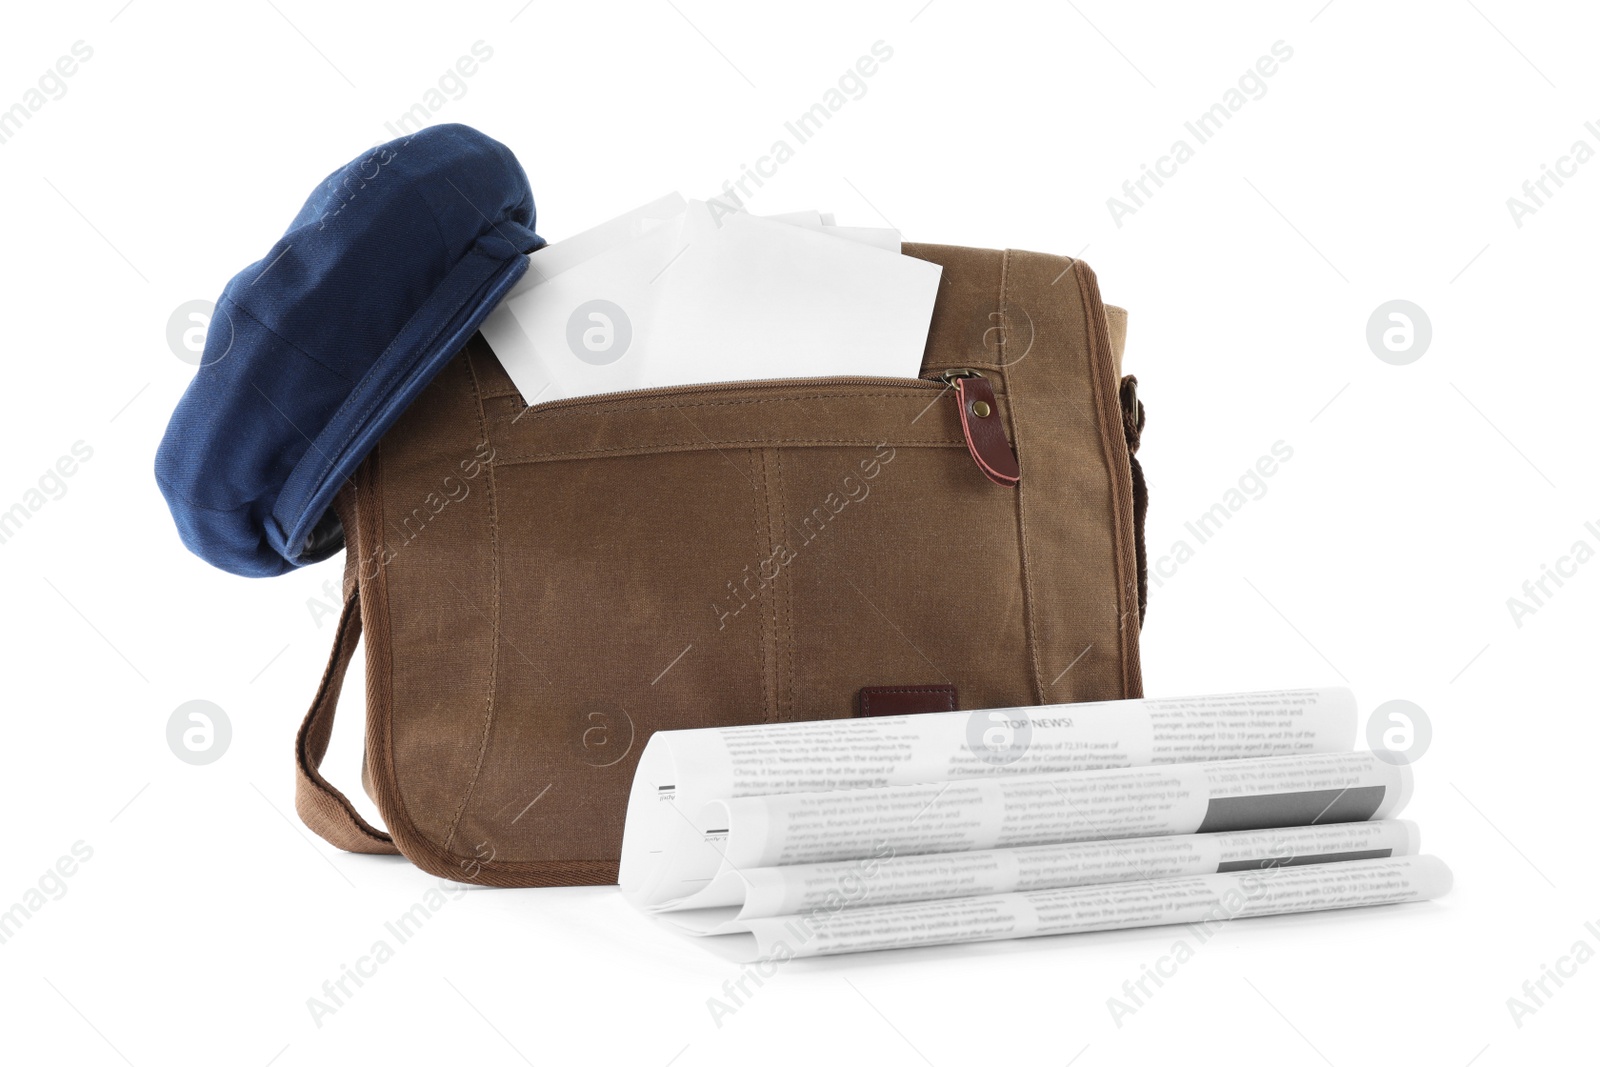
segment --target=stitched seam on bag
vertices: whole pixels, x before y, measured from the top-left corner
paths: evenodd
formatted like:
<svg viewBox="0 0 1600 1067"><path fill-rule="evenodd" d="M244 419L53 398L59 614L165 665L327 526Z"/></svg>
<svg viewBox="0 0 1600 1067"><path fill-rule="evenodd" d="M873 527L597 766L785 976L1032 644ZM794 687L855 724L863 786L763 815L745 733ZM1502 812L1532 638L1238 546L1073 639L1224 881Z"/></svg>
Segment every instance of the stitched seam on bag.
<svg viewBox="0 0 1600 1067"><path fill-rule="evenodd" d="M848 392L844 393L804 393L800 395L750 398L736 400L698 401L680 404L669 402L661 404L629 405L624 402L614 406L607 404L597 404L592 408L551 411L533 415L532 419L555 419L595 413L635 413L647 411L740 406L760 404L790 403L821 399L917 399L916 395L902 391L874 393Z"/></svg>
<svg viewBox="0 0 1600 1067"><path fill-rule="evenodd" d="M765 608L757 612L758 643L757 647L763 708L763 721L768 723L775 722L771 699L771 691L773 687L769 685L769 667L767 622ZM764 453L760 450L750 450L751 470L756 472L760 482L754 485L755 534L757 547L756 556L761 557L760 544L767 539L764 534L767 514L766 476L764 462ZM755 596L760 596L759 587Z"/></svg>
<svg viewBox="0 0 1600 1067"><path fill-rule="evenodd" d="M619 865L616 860L551 860L483 861L457 853L430 853L421 856L425 862L417 863L418 869L460 882L494 887L521 888L613 884L617 878ZM476 863L477 875L469 881L461 876L464 865ZM583 881L576 881L564 876L582 877Z"/></svg>
<svg viewBox="0 0 1600 1067"><path fill-rule="evenodd" d="M996 363L973 361L967 361L958 365L963 368L988 369L999 371L1005 371L1009 367L1004 363ZM1001 333L1003 347L1004 330L1002 328Z"/></svg>
<svg viewBox="0 0 1600 1067"><path fill-rule="evenodd" d="M1042 704L1046 702L1045 689L1040 665L1035 608L1035 597L1029 560L1030 553L1027 532L1026 495L1024 486L1018 486L1015 510L1018 534L1019 565L1022 581L1024 601L1023 611L1025 639L1033 672L1033 684L1036 702ZM1007 304L1010 266L1012 257L1011 249L1007 249L1002 253L998 300L1002 313ZM1025 473L1022 469L1025 452L1016 411L1013 406L1011 413L1012 442L1017 454L1019 474ZM1006 336L1003 330L1000 336L1000 354L1002 363L1006 362ZM1004 375L1009 373L1009 369L1000 372Z"/></svg>
<svg viewBox="0 0 1600 1067"><path fill-rule="evenodd" d="M770 634L771 686L772 716L774 721L783 721L783 695L780 680L780 642L781 632L779 594L775 580L766 586L772 623ZM760 555L769 552L776 535L773 519L775 471L773 467L774 449L762 449L764 494L766 506L766 534ZM757 567L758 582L761 577L759 563Z"/></svg>
<svg viewBox="0 0 1600 1067"><path fill-rule="evenodd" d="M795 701L797 689L796 647L797 643L794 616L795 591L792 578L789 587L786 591L789 618L788 635L789 669L789 685L788 696L790 704L790 720L795 719ZM781 513L784 520L784 532L786 538L789 528L788 510L785 504ZM779 462L780 476L782 469L782 452L776 452Z"/></svg>
<svg viewBox="0 0 1600 1067"><path fill-rule="evenodd" d="M777 647L779 658L787 658L788 672L787 685L780 685L778 695L778 715L782 721L793 721L794 714L795 675L793 597L787 583L779 583L783 576L781 566L776 569L772 587L776 608L781 600L784 621L780 632L784 640ZM782 451L768 448L767 452L773 464L775 492L769 489L771 508L775 523L768 540L776 542L780 536L787 538L788 524L783 494ZM768 550L775 550L779 545L773 544Z"/></svg>
<svg viewBox="0 0 1600 1067"><path fill-rule="evenodd" d="M480 779L488 748L494 717L494 706L500 648L500 591L497 500L495 490L494 464L491 459L486 465L485 491L488 505L488 530L490 543L491 589L490 623L490 668L479 748L472 774L447 828L441 847L445 852L449 852L466 809ZM484 442L488 442L488 430L482 407L482 398L478 390L477 372L469 352L467 366L476 402L479 429Z"/></svg>
<svg viewBox="0 0 1600 1067"><path fill-rule="evenodd" d="M522 417L530 421L563 418L584 415L631 414L648 411L737 406L759 404L782 404L824 399L893 399L916 400L922 399L923 390L919 389L916 393L906 391L870 393L854 392L832 393L803 393L798 395L714 401L698 401L679 404L669 403L638 406L611 406L607 404L597 404L592 407L545 412ZM932 387L940 384L929 380L928 385Z"/></svg>
<svg viewBox="0 0 1600 1067"><path fill-rule="evenodd" d="M658 405L660 407L702 407L757 403L781 403L834 398L863 399L885 398L914 399L918 394L909 391L921 388L909 385L899 391L867 393L860 392L824 393L801 392L782 395L723 401L706 400L677 404ZM578 397L573 400L588 400L592 402L579 407L538 412L527 417L531 419L552 419L589 413L628 410L624 405L641 402L606 398L606 394L596 394L590 397ZM523 410L564 402L560 401L547 401L539 405L522 404L522 394L514 385L501 392L484 391L484 401L517 400L519 416ZM969 361L958 364L962 367L1004 370L1004 365ZM922 380L934 386L941 384L931 379L906 378L907 382ZM719 388L712 384L708 389Z"/></svg>
<svg viewBox="0 0 1600 1067"><path fill-rule="evenodd" d="M378 796L374 798L396 848L405 854L405 847L426 840L411 819L401 794L393 750L394 679L393 633L387 584L387 565L381 563L369 584L372 596L362 595L363 628L369 649L367 678L368 738L364 749L378 769L374 780ZM357 525L370 530L376 543L374 552L381 552L383 543L375 521L383 514L383 442L381 438L364 465L367 493L357 492ZM375 658L382 670L369 669ZM371 608L370 626L366 613Z"/></svg>
<svg viewBox="0 0 1600 1067"><path fill-rule="evenodd" d="M1135 585L1133 614L1137 617L1137 562L1127 557L1133 546L1122 537L1122 531L1133 527L1133 510L1130 455L1126 499L1121 471L1115 461L1118 441L1126 448L1116 368L1110 352L1108 335L1104 349L1100 344L1104 323L1092 314L1094 302L1103 305L1097 284L1092 275L1077 271L1080 299L1085 316L1092 392L1101 438L1101 453L1107 478L1107 490L1110 501L1112 558L1118 592L1114 607L1118 616L1117 637L1124 695L1129 696L1143 689L1135 675L1139 668L1137 638L1130 639L1126 629L1128 589L1130 581ZM1103 352L1112 381L1104 381L1097 356ZM1114 406L1118 415L1113 419L1109 410Z"/></svg>
<svg viewBox="0 0 1600 1067"><path fill-rule="evenodd" d="M606 454L622 452L680 450L688 449L706 451L727 447L785 445L853 446L886 444L881 437L854 439L780 439L763 438L728 440L718 440L703 437L695 440L658 442L596 449L583 449L522 453L504 457L505 462ZM967 448L963 439L931 439L926 441L897 442L899 447L938 447Z"/></svg>
<svg viewBox="0 0 1600 1067"><path fill-rule="evenodd" d="M942 383L929 379L906 377L907 385L896 390L875 392L852 391L821 393L790 385L771 390L773 395L721 400L691 400L681 404L670 401L658 404L651 403L655 398L626 399L601 393L570 398L576 406L536 412L526 417L533 419L562 418L594 411L647 410L687 407L708 407L763 403L784 403L817 399L846 398L890 398L913 399L925 390L936 390ZM502 393L485 393L485 400L521 399L521 391L513 389ZM544 407L555 404L564 404L567 400L553 400L529 407ZM705 386L706 390L721 391L727 387L713 383ZM759 389L760 380L746 384ZM690 389L685 395L693 396L698 391ZM908 384L919 381L926 383L921 386ZM985 364L960 364L966 366Z"/></svg>

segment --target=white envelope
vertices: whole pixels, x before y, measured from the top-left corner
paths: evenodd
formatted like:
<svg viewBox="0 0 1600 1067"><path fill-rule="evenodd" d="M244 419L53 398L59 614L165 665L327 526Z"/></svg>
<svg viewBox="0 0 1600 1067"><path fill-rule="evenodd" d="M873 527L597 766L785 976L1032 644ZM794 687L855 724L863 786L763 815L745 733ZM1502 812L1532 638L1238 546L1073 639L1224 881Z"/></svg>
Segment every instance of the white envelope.
<svg viewBox="0 0 1600 1067"><path fill-rule="evenodd" d="M902 236L898 230L888 228L844 227L836 225L833 215L810 210L758 217L800 226L819 231L831 236L862 242L896 253L901 251Z"/></svg>
<svg viewBox="0 0 1600 1067"><path fill-rule="evenodd" d="M661 201L557 246L559 271L529 276L484 324L484 334L528 403L663 385L838 375L915 377L919 370L940 271L937 265L803 227L740 213L713 215L704 202L691 201L680 215L663 218L665 201ZM561 248L583 241L582 250L604 249L569 265Z"/></svg>
<svg viewBox="0 0 1600 1067"><path fill-rule="evenodd" d="M682 215L687 210L687 203L681 195L674 192L575 236L548 245L529 255L529 271L509 296L537 284L610 249L632 242L654 229Z"/></svg>
<svg viewBox="0 0 1600 1067"><path fill-rule="evenodd" d="M632 240L608 249L549 278L536 277L502 301L480 329L528 404L640 387L638 366L641 347L634 344L635 336L650 331L655 302L651 283L682 249L683 214Z"/></svg>

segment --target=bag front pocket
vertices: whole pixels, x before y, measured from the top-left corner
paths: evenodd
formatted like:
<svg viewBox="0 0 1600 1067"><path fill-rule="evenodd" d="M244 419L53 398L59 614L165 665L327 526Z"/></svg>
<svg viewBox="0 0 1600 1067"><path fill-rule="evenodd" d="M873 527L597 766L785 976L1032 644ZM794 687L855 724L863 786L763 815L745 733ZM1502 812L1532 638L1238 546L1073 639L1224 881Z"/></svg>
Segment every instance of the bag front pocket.
<svg viewBox="0 0 1600 1067"><path fill-rule="evenodd" d="M952 682L966 707L1029 702L1015 492L988 482L972 461L955 410L955 390L936 380L850 378L677 387L525 406L516 393L483 388L482 402L491 460L493 582L480 599L492 606L499 641L479 765L455 831L459 842L489 842L503 860L571 859L574 836L557 828L583 824L586 858L615 857L634 763L653 730L849 716L861 686ZM497 367L475 367L480 386L492 384Z"/></svg>

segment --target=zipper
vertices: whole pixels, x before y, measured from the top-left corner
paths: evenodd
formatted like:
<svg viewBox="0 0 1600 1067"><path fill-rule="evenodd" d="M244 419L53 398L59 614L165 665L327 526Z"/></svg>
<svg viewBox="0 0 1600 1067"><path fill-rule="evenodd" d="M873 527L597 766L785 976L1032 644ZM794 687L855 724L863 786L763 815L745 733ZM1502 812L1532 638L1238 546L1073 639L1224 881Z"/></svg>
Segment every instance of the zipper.
<svg viewBox="0 0 1600 1067"><path fill-rule="evenodd" d="M924 389L938 387L955 395L965 443L977 468L993 482L1008 487L1017 484L1016 459L1000 427L992 385L981 372L968 367L949 368L930 377L834 376L822 378L790 378L716 384L691 384L633 389L550 401L525 407L518 419L530 411L549 412L636 398L670 396L691 393L698 395L753 392L802 386L841 385L880 388Z"/></svg>
<svg viewBox="0 0 1600 1067"><path fill-rule="evenodd" d="M792 387L800 385L813 386L824 383L858 386L915 388L946 384L941 374L939 378L866 376L833 376L822 378L789 378L713 384L690 384L632 389L554 400L527 406L522 413L551 411L634 398L678 395L686 393L740 393Z"/></svg>
<svg viewBox="0 0 1600 1067"><path fill-rule="evenodd" d="M1006 488L1016 487L1020 480L1020 470L1015 453L1007 440L998 415L998 407L992 385L982 373L970 368L950 368L936 377L954 391L957 399L959 420L970 455L980 472L993 483Z"/></svg>

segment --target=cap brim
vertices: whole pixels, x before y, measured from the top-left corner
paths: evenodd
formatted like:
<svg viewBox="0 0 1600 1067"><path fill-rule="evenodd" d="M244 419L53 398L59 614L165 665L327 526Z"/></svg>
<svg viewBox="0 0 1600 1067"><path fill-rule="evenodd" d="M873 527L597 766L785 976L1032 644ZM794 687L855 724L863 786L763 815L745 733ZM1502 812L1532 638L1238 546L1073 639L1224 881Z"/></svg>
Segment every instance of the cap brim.
<svg viewBox="0 0 1600 1067"><path fill-rule="evenodd" d="M339 491L380 439L443 368L452 360L528 267L527 257L519 254L507 259L475 249L458 263L412 317L311 444L283 486L267 525L267 535L272 547L297 566L315 562L328 553L309 553L317 544L312 534Z"/></svg>

